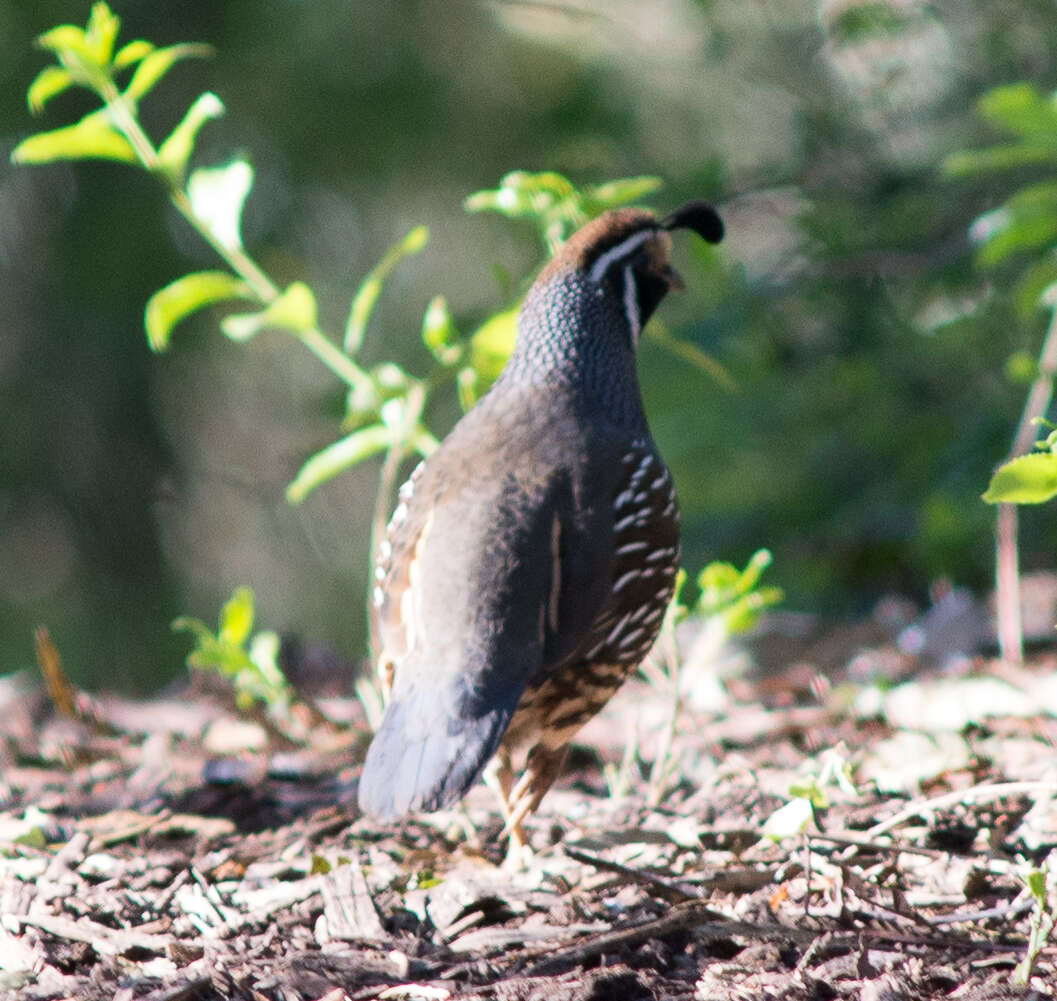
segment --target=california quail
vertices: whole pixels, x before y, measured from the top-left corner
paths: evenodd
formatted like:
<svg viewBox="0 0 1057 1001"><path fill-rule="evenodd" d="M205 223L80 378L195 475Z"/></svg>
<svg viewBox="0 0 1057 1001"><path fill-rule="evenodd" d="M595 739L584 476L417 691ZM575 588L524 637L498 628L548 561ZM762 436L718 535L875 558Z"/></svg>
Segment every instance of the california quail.
<svg viewBox="0 0 1057 1001"><path fill-rule="evenodd" d="M674 485L648 430L636 375L635 351L641 329L669 289L683 287L669 264L670 230L688 227L713 244L723 237L723 225L711 205L692 201L662 220L635 208L608 212L579 229L542 270L520 308L515 349L496 383L404 485L378 555L372 612L382 647L379 669L392 691L384 717L369 749L358 788L361 809L382 820L442 808L460 799L496 756L488 777L499 793L512 848L521 844L520 824L554 782L573 734L604 705L651 648L673 590L680 544ZM514 755L526 754L522 776L514 785Z"/></svg>

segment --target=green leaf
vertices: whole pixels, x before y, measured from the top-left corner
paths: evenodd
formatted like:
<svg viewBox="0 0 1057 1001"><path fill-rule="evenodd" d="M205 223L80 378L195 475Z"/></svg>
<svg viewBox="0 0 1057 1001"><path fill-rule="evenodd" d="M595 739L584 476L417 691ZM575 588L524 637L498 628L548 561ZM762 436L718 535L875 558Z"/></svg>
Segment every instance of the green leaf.
<svg viewBox="0 0 1057 1001"><path fill-rule="evenodd" d="M1054 146L1057 133L1057 106L1051 96L1043 96L1032 83L1021 82L995 88L984 94L978 102L978 111L993 124L1023 137L1040 138Z"/></svg>
<svg viewBox="0 0 1057 1001"><path fill-rule="evenodd" d="M796 797L770 815L763 827L763 833L765 837L776 842L801 835L813 823L814 813L810 802L807 798Z"/></svg>
<svg viewBox="0 0 1057 1001"><path fill-rule="evenodd" d="M567 178L555 172L534 173L523 171L513 171L502 178L498 189L481 191L471 194L464 202L464 208L469 212L494 211L511 218L543 215L557 203L575 194L575 188Z"/></svg>
<svg viewBox="0 0 1057 1001"><path fill-rule="evenodd" d="M520 302L505 310L498 312L488 319L475 331L470 340L470 364L479 382L485 386L490 385L500 373L514 347L516 336L516 321L520 307Z"/></svg>
<svg viewBox="0 0 1057 1001"><path fill-rule="evenodd" d="M382 423L386 426L390 433L390 440L397 440L398 435L402 433L408 406L408 400L406 396L395 396L386 400L380 408L379 414Z"/></svg>
<svg viewBox="0 0 1057 1001"><path fill-rule="evenodd" d="M431 873L426 869L415 874L414 881L414 887L408 887L418 890L428 890L434 888L443 884L444 879Z"/></svg>
<svg viewBox="0 0 1057 1001"><path fill-rule="evenodd" d="M811 777L803 781L790 783L788 794L792 797L803 799L817 809L826 809L829 805L829 799L817 778Z"/></svg>
<svg viewBox="0 0 1057 1001"><path fill-rule="evenodd" d="M320 451L308 459L286 490L286 498L290 504L300 504L311 491L358 463L386 449L392 442L391 432L384 424L378 423L354 432Z"/></svg>
<svg viewBox="0 0 1057 1001"><path fill-rule="evenodd" d="M1012 384L1027 385L1034 381L1039 375L1039 368L1037 358L1026 350L1016 350L1007 359L1004 366L1004 375Z"/></svg>
<svg viewBox="0 0 1057 1001"><path fill-rule="evenodd" d="M977 263L982 267L994 266L1014 254L1032 251L1049 246L1057 237L1057 208L1029 214L1023 213L1012 216L1006 225L990 234L977 252Z"/></svg>
<svg viewBox="0 0 1057 1001"><path fill-rule="evenodd" d="M4 841L11 844L20 845L43 852L47 846L46 830L54 829L54 819L36 806L28 806L20 820L10 816L5 817L4 834ZM5 856L9 852L5 848Z"/></svg>
<svg viewBox="0 0 1057 1001"><path fill-rule="evenodd" d="M241 647L251 634L254 618L254 593L251 588L243 586L237 588L230 599L222 607L219 620L217 637L221 643Z"/></svg>
<svg viewBox="0 0 1057 1001"><path fill-rule="evenodd" d="M206 57L212 54L212 47L197 43L183 43L159 49L155 49L143 57L124 92L125 97L133 101L137 101L148 93L177 62L185 58Z"/></svg>
<svg viewBox="0 0 1057 1001"><path fill-rule="evenodd" d="M382 259L363 280L352 300L344 337L344 347L346 354L355 355L361 346L368 322L381 290L383 282L395 266L405 257L420 252L428 242L429 232L426 227L420 226L411 230L405 237L386 252Z"/></svg>
<svg viewBox="0 0 1057 1001"><path fill-rule="evenodd" d="M772 564L773 560L771 552L766 549L760 549L755 552L747 564L739 579L739 591L746 594L757 586L764 570Z"/></svg>
<svg viewBox="0 0 1057 1001"><path fill-rule="evenodd" d="M497 189L478 191L465 200L464 207L469 212L494 211L511 218L533 218L549 251L552 255L572 231L590 219L609 209L635 201L657 190L662 185L658 177L642 176L619 179L579 190L564 176L555 172L539 172L513 171L504 176Z"/></svg>
<svg viewBox="0 0 1057 1001"><path fill-rule="evenodd" d="M526 217L534 219L549 252L553 255L571 231L612 205L652 189L655 183L650 178L633 178L615 181L581 192L563 175L553 172L532 173L524 171L515 171L504 176L498 189L475 192L463 203L466 210L473 212L491 210L512 218Z"/></svg>
<svg viewBox="0 0 1057 1001"><path fill-rule="evenodd" d="M1006 203L1007 207L1015 212L1024 211L1028 212L1052 210L1057 206L1057 182L1051 181L1046 181L1038 183L1031 184L1019 189Z"/></svg>
<svg viewBox="0 0 1057 1001"><path fill-rule="evenodd" d="M52 65L47 67L40 72L28 89L27 94L27 102L31 112L36 115L42 111L48 100L74 85L75 81L71 74L64 68Z"/></svg>
<svg viewBox="0 0 1057 1001"><path fill-rule="evenodd" d="M252 668L252 663L247 653L243 649L224 644L212 638L198 643L185 660L187 665L195 669L213 669L230 678L236 677L242 672Z"/></svg>
<svg viewBox="0 0 1057 1001"><path fill-rule="evenodd" d="M38 47L60 54L66 51L76 54L85 59L89 59L90 55L84 29L74 25L64 24L55 27L37 37L36 42Z"/></svg>
<svg viewBox="0 0 1057 1001"><path fill-rule="evenodd" d="M484 190L473 193L464 200L463 206L466 211L473 213L487 211L495 211L509 218L523 217L533 213L532 200L528 194L512 189L501 188L497 190Z"/></svg>
<svg viewBox="0 0 1057 1001"><path fill-rule="evenodd" d="M225 109L219 98L214 93L206 92L199 96L170 135L162 144L158 152L160 164L177 183L181 183L189 159L193 151L197 133L205 122L221 116Z"/></svg>
<svg viewBox="0 0 1057 1001"><path fill-rule="evenodd" d="M728 633L733 634L746 631L756 623L762 611L780 602L784 596L780 588L761 588L759 584L762 573L773 562L769 550L762 549L757 551L741 572L731 563L717 561L709 564L700 572L697 582L701 593L695 611L705 616L720 616Z"/></svg>
<svg viewBox="0 0 1057 1001"><path fill-rule="evenodd" d="M234 159L228 165L212 168L201 168L192 172L187 187L187 191L193 214L222 246L229 250L242 249L240 229L242 208L253 184L254 173L252 166L244 159Z"/></svg>
<svg viewBox="0 0 1057 1001"><path fill-rule="evenodd" d="M255 634L249 646L250 658L258 669L261 679L277 694L288 686L279 664L281 641L278 633L271 630L264 630Z"/></svg>
<svg viewBox="0 0 1057 1001"><path fill-rule="evenodd" d="M125 137L110 125L104 112L93 112L74 125L33 135L22 141L11 154L12 162L26 164L43 164L61 160L102 159L133 163L137 161L134 149Z"/></svg>
<svg viewBox="0 0 1057 1001"><path fill-rule="evenodd" d="M244 282L227 272L219 271L208 271L188 274L174 281L151 296L146 306L144 321L149 345L154 352L164 351L169 345L172 329L186 317L198 310L224 300L253 298L253 293Z"/></svg>
<svg viewBox="0 0 1057 1001"><path fill-rule="evenodd" d="M1021 143L997 146L980 150L958 152L950 155L943 161L942 170L949 177L969 177L984 173L1009 170L1018 167L1057 162L1057 148L1047 145Z"/></svg>
<svg viewBox="0 0 1057 1001"><path fill-rule="evenodd" d="M210 641L215 641L214 633L199 619L186 616L179 616L171 622L171 629L176 632L183 631L192 633L200 644Z"/></svg>
<svg viewBox="0 0 1057 1001"><path fill-rule="evenodd" d="M1031 895L1040 906L1045 906L1046 902L1046 881L1047 871L1045 867L1042 868L1032 868L1021 876Z"/></svg>
<svg viewBox="0 0 1057 1001"><path fill-rule="evenodd" d="M100 67L105 67L110 63L114 45L120 26L120 19L114 15L107 4L103 2L96 2L92 7L85 35L85 43L88 54L93 63Z"/></svg>
<svg viewBox="0 0 1057 1001"><path fill-rule="evenodd" d="M870 40L888 37L903 30L910 20L897 6L888 2L866 2L831 8L838 12L827 27L830 38L838 45L850 45L864 43Z"/></svg>
<svg viewBox="0 0 1057 1001"><path fill-rule="evenodd" d="M135 40L128 43L120 49L114 58L113 65L115 70L123 69L140 61L155 50L155 46L147 40Z"/></svg>
<svg viewBox="0 0 1057 1001"><path fill-rule="evenodd" d="M386 396L398 395L405 396L411 385L411 379L407 372L400 366L393 362L382 362L370 372L376 386L374 399L378 399L377 390L379 388L385 391Z"/></svg>
<svg viewBox="0 0 1057 1001"><path fill-rule="evenodd" d="M726 601L735 593L740 575L736 567L732 563L721 561L713 561L703 568L698 577L697 583L702 593L702 602L707 598L710 604L715 604L717 608L719 603ZM707 611L713 611L712 607L707 607Z"/></svg>
<svg viewBox="0 0 1057 1001"><path fill-rule="evenodd" d="M312 290L304 282L294 282L289 285L279 297L266 310L267 321L270 325L295 331L316 328L318 320L318 313L316 301Z"/></svg>
<svg viewBox="0 0 1057 1001"><path fill-rule="evenodd" d="M1051 452L1035 452L1009 460L996 470L982 498L986 503L1004 503L1035 504L1042 503L1057 495L1057 455Z"/></svg>
<svg viewBox="0 0 1057 1001"><path fill-rule="evenodd" d="M1050 253L1027 268L1014 286L1014 302L1018 313L1024 320L1033 317L1040 308L1053 308L1055 303L1050 299L1051 291L1057 281L1057 255Z"/></svg>
<svg viewBox="0 0 1057 1001"><path fill-rule="evenodd" d="M639 176L630 178L616 179L597 186L590 187L585 191L584 205L588 215L592 217L606 210L636 202L657 191L663 186L663 180L654 176Z"/></svg>
<svg viewBox="0 0 1057 1001"><path fill-rule="evenodd" d="M780 587L765 587L742 596L722 613L727 633L736 634L746 632L756 624L762 612L784 601L784 592Z"/></svg>
<svg viewBox="0 0 1057 1001"><path fill-rule="evenodd" d="M506 175L502 180L502 185L520 190L531 194L542 195L558 200L563 199L575 194L576 190L571 181L563 175L554 171L537 172L515 171Z"/></svg>
<svg viewBox="0 0 1057 1001"><path fill-rule="evenodd" d="M424 344L438 362L446 366L455 365L463 353L458 343L458 334L446 298L438 295L431 300L424 314L421 335Z"/></svg>
<svg viewBox="0 0 1057 1001"><path fill-rule="evenodd" d="M317 320L316 299L308 285L301 281L296 281L288 285L283 293L268 308L257 313L241 313L235 316L225 316L219 327L232 340L247 340L267 327L297 332L315 329Z"/></svg>
<svg viewBox="0 0 1057 1001"><path fill-rule="evenodd" d="M224 317L220 323L221 332L234 342L243 343L251 339L263 329L269 325L267 310L246 314L235 314Z"/></svg>

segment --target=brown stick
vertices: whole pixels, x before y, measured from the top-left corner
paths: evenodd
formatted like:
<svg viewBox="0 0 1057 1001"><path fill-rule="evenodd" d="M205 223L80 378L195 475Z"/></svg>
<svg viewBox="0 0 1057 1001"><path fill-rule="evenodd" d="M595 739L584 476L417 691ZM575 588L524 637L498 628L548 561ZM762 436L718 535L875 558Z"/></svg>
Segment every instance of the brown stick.
<svg viewBox="0 0 1057 1001"><path fill-rule="evenodd" d="M641 870L635 869L597 855L581 851L567 845L563 847L564 853L574 860L600 870L612 872L634 881L652 887L658 895L671 901L699 900L701 895L688 885ZM723 915L713 914L714 918L721 919Z"/></svg>
<svg viewBox="0 0 1057 1001"><path fill-rule="evenodd" d="M45 626L38 626L34 634L36 660L46 685L51 700L56 710L60 715L70 719L78 718L74 689L67 677L63 668L60 655Z"/></svg>

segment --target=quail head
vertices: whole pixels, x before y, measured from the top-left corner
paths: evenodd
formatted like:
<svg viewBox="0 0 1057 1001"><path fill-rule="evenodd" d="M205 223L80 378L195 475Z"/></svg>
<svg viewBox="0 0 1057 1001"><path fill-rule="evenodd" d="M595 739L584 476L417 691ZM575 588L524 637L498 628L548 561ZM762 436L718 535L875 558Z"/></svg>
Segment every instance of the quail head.
<svg viewBox="0 0 1057 1001"><path fill-rule="evenodd" d="M442 808L459 800L484 772L498 793L512 849L523 843L522 820L535 808L559 772L570 739L601 708L651 649L673 590L679 551L678 511L671 477L649 433L636 374L636 348L642 328L668 291L682 284L669 262L671 229L689 228L714 244L724 231L713 207L693 201L662 219L638 208L610 211L580 228L542 270L520 308L515 348L497 382L405 483L378 554L372 612L382 647L379 670L391 690L385 715L367 753L359 788L360 807L380 820Z"/></svg>

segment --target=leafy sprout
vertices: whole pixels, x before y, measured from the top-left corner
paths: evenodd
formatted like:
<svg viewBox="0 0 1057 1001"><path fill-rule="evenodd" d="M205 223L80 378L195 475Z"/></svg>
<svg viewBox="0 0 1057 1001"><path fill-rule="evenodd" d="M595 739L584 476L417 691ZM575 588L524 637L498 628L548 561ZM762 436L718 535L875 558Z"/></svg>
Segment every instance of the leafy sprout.
<svg viewBox="0 0 1057 1001"><path fill-rule="evenodd" d="M649 780L649 794L652 802L659 803L675 770L672 748L683 706L683 676L690 663L696 669L708 668L714 662L720 647L729 636L744 632L753 627L763 612L783 600L781 588L761 586L761 576L772 560L769 550L758 550L741 571L728 562L717 561L709 564L697 576L698 598L691 604L685 603L683 597L687 576L683 569L678 572L672 597L665 614L657 644L640 669L649 683L669 696L668 715L657 746ZM698 629L698 637L688 656L683 657L676 636L676 628L686 619L694 619ZM611 769L607 779L611 789L627 788L631 754L637 753L637 738L628 743L629 755L622 764L620 775Z"/></svg>
<svg viewBox="0 0 1057 1001"><path fill-rule="evenodd" d="M588 221L605 211L635 202L657 191L663 185L658 177L643 176L616 180L578 190L569 179L553 171L538 173L515 171L504 176L497 189L477 192L467 198L464 204L469 212L494 211L509 218L526 218L532 221L551 255L555 253L570 234Z"/></svg>
<svg viewBox="0 0 1057 1001"><path fill-rule="evenodd" d="M1046 438L1035 443L1034 451L1014 458L1000 466L993 475L988 488L981 497L988 503L1040 504L1045 502L1057 495L1057 430L1051 430ZM1041 419L1036 419L1036 425L1049 423Z"/></svg>
<svg viewBox="0 0 1057 1001"><path fill-rule="evenodd" d="M239 587L221 609L217 628L215 632L199 619L188 617L177 618L172 625L174 631L190 632L195 637L195 647L187 656L187 665L194 670L212 670L231 681L239 708L245 710L260 702L272 712L280 712L292 702L293 693L278 664L279 638L273 630L253 633L254 615L254 593L249 587Z"/></svg>
<svg viewBox="0 0 1057 1001"><path fill-rule="evenodd" d="M1012 978L1014 984L1020 986L1028 986L1039 955L1049 939L1057 922L1057 910L1051 871L1045 862L1042 866L1026 869L1021 876L1026 891L1032 901L1032 910L1029 923L1030 930L1025 955L1014 971Z"/></svg>

